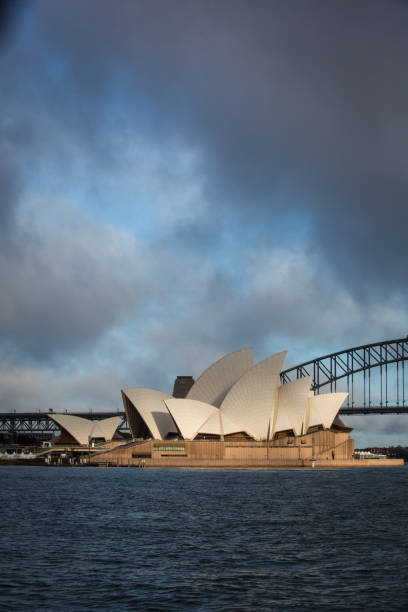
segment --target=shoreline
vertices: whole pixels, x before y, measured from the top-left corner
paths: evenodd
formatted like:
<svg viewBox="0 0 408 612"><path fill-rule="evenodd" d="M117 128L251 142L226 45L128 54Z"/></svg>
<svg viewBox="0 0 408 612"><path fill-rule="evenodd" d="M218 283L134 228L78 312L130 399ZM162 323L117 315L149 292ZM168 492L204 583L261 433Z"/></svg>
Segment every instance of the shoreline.
<svg viewBox="0 0 408 612"><path fill-rule="evenodd" d="M16 460L4 461L0 461L0 467L6 466L21 467L72 468L120 468L143 469L165 469L218 470L222 469L233 470L273 470L277 469L282 470L331 470L344 469L367 468L382 468L403 467L406 465L402 459L378 460L358 460L347 462L343 461L335 462L315 462L314 467L311 463L294 465L272 464L255 464L251 465L223 464L210 465L172 464L139 465L133 464L118 464L107 462L76 464L47 464L42 461L31 460L21 461Z"/></svg>

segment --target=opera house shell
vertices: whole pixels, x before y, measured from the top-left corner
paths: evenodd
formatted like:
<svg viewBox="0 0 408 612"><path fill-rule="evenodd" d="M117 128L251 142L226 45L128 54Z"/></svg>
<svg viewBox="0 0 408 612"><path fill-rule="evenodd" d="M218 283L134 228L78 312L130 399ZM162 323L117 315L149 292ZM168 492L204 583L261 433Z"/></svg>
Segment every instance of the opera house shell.
<svg viewBox="0 0 408 612"><path fill-rule="evenodd" d="M312 377L305 377L283 385L280 384L280 374L286 352L276 353L253 366L253 349L245 348L229 354L212 364L194 383L184 398L175 398L163 392L144 388L131 388L121 391L129 426L134 439L149 438L157 440L176 438L190 441L207 439L220 440L239 438L256 441L269 441L284 433L294 436L304 435L313 428L330 429L348 393L332 393L314 396L311 391Z"/></svg>
<svg viewBox="0 0 408 612"><path fill-rule="evenodd" d="M121 416L110 417L105 419L94 421L85 418L67 414L49 413L48 415L58 426L61 432L60 441L66 443L77 444L85 446L90 444L94 440L103 441L107 442L111 441L116 431L122 420Z"/></svg>
<svg viewBox="0 0 408 612"><path fill-rule="evenodd" d="M344 467L364 464L353 459L354 443L350 438L351 429L345 426L338 417L339 410L348 393L332 393L316 395L311 391L312 377L306 377L281 385L280 375L286 352L277 353L253 365L253 349L244 348L223 357L214 363L195 381L190 377L178 377L172 395L162 391L143 388L128 388L121 391L132 440L112 449L95 453L90 462L99 465L119 465L144 467Z"/></svg>

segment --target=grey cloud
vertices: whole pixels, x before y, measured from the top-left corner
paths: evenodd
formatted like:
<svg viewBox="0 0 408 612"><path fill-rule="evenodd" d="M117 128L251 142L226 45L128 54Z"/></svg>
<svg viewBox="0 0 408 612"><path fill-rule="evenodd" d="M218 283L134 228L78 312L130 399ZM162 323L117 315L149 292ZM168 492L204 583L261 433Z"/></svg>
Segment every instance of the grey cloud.
<svg viewBox="0 0 408 612"><path fill-rule="evenodd" d="M171 364L174 355L144 350L138 334L132 335L128 333L109 333L85 347L79 359L61 359L48 363L39 361L22 363L12 363L8 357L0 360L0 408L5 411L46 411L52 408L56 411L123 410L120 390L128 387L143 386L172 391Z"/></svg>
<svg viewBox="0 0 408 612"><path fill-rule="evenodd" d="M343 282L347 282L362 299L379 291L403 291L404 269L407 177L404 161L407 151L407 121L408 88L405 77L408 11L404 3L366 0L358 3L316 1L302 4L291 2L177 2L121 2L120 10L113 10L110 2L65 3L45 2L38 5L44 34L58 50L79 93L95 101L108 90L118 66L124 72L127 95L147 99L146 117L162 130L182 132L187 140L198 140L206 153L206 167L211 179L209 193L232 216L235 207L268 223L284 213L272 196L283 188L289 191L294 207L313 217L313 243Z"/></svg>
<svg viewBox="0 0 408 612"><path fill-rule="evenodd" d="M19 190L17 179L14 173L11 172L6 158L0 168L0 235L3 240L5 240L9 229L12 223L14 215L14 209L15 203Z"/></svg>
<svg viewBox="0 0 408 612"><path fill-rule="evenodd" d="M34 204L32 213L22 206L19 223L14 229L13 242L22 244L23 248L0 252L0 281L2 288L2 307L0 313L0 326L3 342L11 342L21 349L38 357L47 357L55 351L74 349L97 338L116 324L137 313L142 306L147 294L141 261L148 258L148 249L140 248L128 233L100 227L85 215L81 215L60 203L58 213L52 210L58 207L58 202L53 201L47 204L43 202ZM36 207L41 208L43 219Z"/></svg>
<svg viewBox="0 0 408 612"><path fill-rule="evenodd" d="M355 448L361 448L371 446L396 446L401 445L406 446L408 430L408 423L405 415L381 415L379 416L368 415L364 416L342 417L343 421L349 426L353 428L351 436L355 441Z"/></svg>
<svg viewBox="0 0 408 612"><path fill-rule="evenodd" d="M128 317L131 306L123 293L122 278L117 279L115 288L124 300L120 310L117 302L109 302L115 312L103 311L106 316L101 327L92 327L89 321L94 311L78 292L76 309L82 308L82 321L73 324L63 311L59 313L60 321L71 333L70 346L64 335L59 338L45 337L53 324L36 311L35 323L38 331L34 346L44 338L48 351L55 346L65 349L65 354L74 347L82 346L80 358L55 360L51 369L40 362L23 364L18 359L12 367L10 356L3 358L0 380L0 404L18 409L48 405L58 409L104 408L120 407L120 388L132 386L144 386L171 391L175 376L182 374L198 375L217 358L228 352L244 346L254 346L256 361L275 351L288 349L288 366L333 350L351 346L357 340L370 340L374 321L383 337L395 334L394 324L400 314L396 305L390 304L388 310L375 310L368 313L346 293L328 292L326 282L317 282L322 270L304 255L286 253L285 259L290 262L284 270L277 265L283 254L271 252L262 257L256 252L242 279L246 292L238 289L233 276L222 275L210 266L205 271L181 265L164 268L161 258L148 270L157 280L150 284L149 306L142 302L143 317L139 311L132 311L132 321ZM91 268L97 275L96 283L112 280L110 269L101 276L100 269ZM26 345L31 337L27 332L21 339L15 331L16 340L25 341L26 352L34 348ZM131 289L130 298L135 300L143 285ZM128 274L130 264L120 259ZM364 429L364 423L355 425L359 433ZM18 320L29 309L25 310L18 310ZM92 293L99 295L101 290L98 284ZM329 314L321 318L315 315L322 311ZM72 287L65 282L66 296ZM69 269L62 278L68 279ZM332 332L333 322L338 330ZM52 299L52 293L43 297ZM107 262L102 259L101 268Z"/></svg>
<svg viewBox="0 0 408 612"><path fill-rule="evenodd" d="M146 331L145 343L166 355L174 354L172 374L197 374L219 356L245 346L254 346L257 359L288 348L287 367L330 352L373 341L373 328L378 335L378 340L401 335L401 329L405 316L405 305L391 300L379 306L373 304L368 308L355 299L347 289L330 280L330 272L316 259L311 259L305 252L275 250L264 253L243 253L249 263L241 270L240 285L233 275L221 274L210 269L192 281L190 301L187 305L188 291L184 293L184 307L178 311L171 300L167 303L169 318L164 318Z"/></svg>

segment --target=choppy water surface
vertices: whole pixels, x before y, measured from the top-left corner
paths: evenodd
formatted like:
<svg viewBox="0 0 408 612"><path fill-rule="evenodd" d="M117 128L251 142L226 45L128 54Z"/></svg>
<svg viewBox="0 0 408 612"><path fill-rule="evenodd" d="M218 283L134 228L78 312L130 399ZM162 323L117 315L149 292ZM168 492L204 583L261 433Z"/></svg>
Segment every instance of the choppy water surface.
<svg viewBox="0 0 408 612"><path fill-rule="evenodd" d="M280 610L408 610L407 586L408 468L315 471L301 470L169 470L164 469L8 467L0 467L1 518L0 608L6 610Z"/></svg>

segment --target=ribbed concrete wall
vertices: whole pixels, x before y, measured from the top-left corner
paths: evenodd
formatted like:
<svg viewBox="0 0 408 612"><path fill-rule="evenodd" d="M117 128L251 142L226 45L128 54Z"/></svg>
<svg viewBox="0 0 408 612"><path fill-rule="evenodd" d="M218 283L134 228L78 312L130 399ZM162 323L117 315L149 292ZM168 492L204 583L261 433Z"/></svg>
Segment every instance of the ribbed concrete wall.
<svg viewBox="0 0 408 612"><path fill-rule="evenodd" d="M396 459L378 460L356 460L350 459L340 460L315 460L313 465L312 460L292 459L271 459L267 460L263 459L250 459L244 462L240 459L200 459L176 458L168 458L165 460L155 460L151 459L141 460L129 460L125 458L116 457L110 461L106 459L92 462L96 465L105 466L110 465L128 467L139 467L164 468L218 468L222 469L229 468L301 468L299 467L308 468L326 468L333 469L338 468L371 467L395 467L404 465L403 460Z"/></svg>
<svg viewBox="0 0 408 612"><path fill-rule="evenodd" d="M92 463L103 465L107 464L152 467L311 467L313 460L316 467L364 467L368 465L373 467L403 465L403 460L352 460L353 440L346 438L349 434L321 431L305 437L292 438L290 444L286 443L289 438L283 438L280 445L274 443L258 442L178 441L164 441L156 440L124 445L111 451L95 455L92 459ZM331 442L332 446L327 445Z"/></svg>

